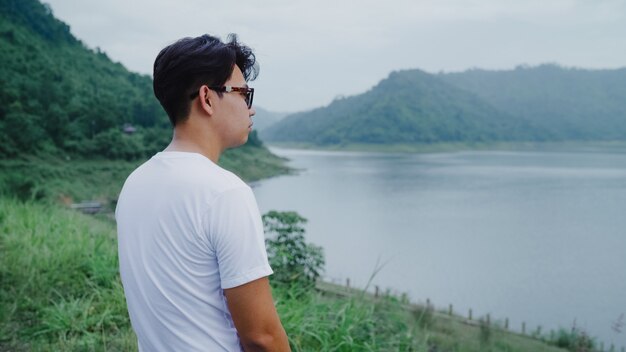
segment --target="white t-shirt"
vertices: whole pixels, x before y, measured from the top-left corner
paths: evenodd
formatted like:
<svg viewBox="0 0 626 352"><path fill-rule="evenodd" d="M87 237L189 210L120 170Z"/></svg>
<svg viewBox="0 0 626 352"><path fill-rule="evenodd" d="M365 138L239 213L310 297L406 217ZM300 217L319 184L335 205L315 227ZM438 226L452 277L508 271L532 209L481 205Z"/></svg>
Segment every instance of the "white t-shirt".
<svg viewBox="0 0 626 352"><path fill-rule="evenodd" d="M263 227L256 201L250 187L233 174L223 169L201 154L181 152L160 152L135 170L127 179L118 200L116 211L120 271L132 326L138 336L139 351L241 351L240 343L222 290L235 287L271 274L264 242Z"/></svg>

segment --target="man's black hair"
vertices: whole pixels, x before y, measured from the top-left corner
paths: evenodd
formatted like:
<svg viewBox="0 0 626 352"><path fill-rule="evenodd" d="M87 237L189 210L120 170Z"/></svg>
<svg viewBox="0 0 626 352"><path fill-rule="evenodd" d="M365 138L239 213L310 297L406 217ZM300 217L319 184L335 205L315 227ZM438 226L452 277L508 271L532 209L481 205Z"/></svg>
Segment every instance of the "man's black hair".
<svg viewBox="0 0 626 352"><path fill-rule="evenodd" d="M173 126L187 118L190 111L190 95L195 92L204 84L211 86L222 86L230 77L236 64L240 69L246 81L253 80L257 77L259 71L255 56L250 48L238 42L236 34L230 34L226 43L222 42L219 38L205 34L194 38L183 38L161 50L154 62L153 81L153 87L154 93L168 115Z"/></svg>

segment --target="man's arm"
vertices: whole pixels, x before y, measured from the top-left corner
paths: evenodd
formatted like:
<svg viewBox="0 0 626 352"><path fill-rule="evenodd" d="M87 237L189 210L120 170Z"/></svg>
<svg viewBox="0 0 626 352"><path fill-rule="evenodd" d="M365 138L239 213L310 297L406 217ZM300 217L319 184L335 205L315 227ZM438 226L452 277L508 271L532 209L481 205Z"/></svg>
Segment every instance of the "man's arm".
<svg viewBox="0 0 626 352"><path fill-rule="evenodd" d="M245 284L240 286L224 290L230 312L242 344L245 351L290 351L287 336L281 323L274 305L268 278L264 277Z"/></svg>

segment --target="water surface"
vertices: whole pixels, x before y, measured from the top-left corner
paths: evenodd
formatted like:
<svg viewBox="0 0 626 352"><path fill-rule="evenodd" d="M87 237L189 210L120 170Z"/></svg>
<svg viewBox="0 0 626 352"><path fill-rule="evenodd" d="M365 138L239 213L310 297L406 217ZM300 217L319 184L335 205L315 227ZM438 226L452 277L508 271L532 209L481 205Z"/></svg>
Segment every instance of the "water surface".
<svg viewBox="0 0 626 352"><path fill-rule="evenodd" d="M398 292L407 292L412 301L423 302L428 298L439 308L446 308L451 302L458 313L465 314L472 307L475 317L490 313L493 320L503 320L508 316L511 328L519 330L525 321L529 331L541 325L544 332L560 327L571 328L574 324L601 338L607 345L626 346L626 331L617 334L611 327L626 308L626 153L611 151L575 152L469 152L426 154L403 154L309 151L272 148L273 152L291 159L291 166L302 170L298 175L277 177L254 184L254 189L261 211L278 210L294 210L309 219L306 238L324 248L326 256L326 278L340 283L349 278L354 285L364 287L379 261L385 267L373 278L373 284Z"/></svg>

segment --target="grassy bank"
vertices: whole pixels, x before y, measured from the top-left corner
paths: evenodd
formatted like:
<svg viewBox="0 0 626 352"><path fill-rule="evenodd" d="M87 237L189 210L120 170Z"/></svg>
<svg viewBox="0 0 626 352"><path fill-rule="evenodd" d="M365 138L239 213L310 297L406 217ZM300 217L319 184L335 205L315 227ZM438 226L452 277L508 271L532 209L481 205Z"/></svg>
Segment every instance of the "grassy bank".
<svg viewBox="0 0 626 352"><path fill-rule="evenodd" d="M120 160L98 160L64 159L49 157L26 156L18 159L6 160L0 160L0 195L15 197L22 200L32 200L50 202L60 202L68 204L85 200L97 200L106 205L113 206L112 202L116 200L125 179L131 172L145 160L130 161ZM291 170L285 164L285 160L270 153L266 148L244 146L236 149L227 151L219 161L222 166L234 172L247 181L252 181L287 173Z"/></svg>
<svg viewBox="0 0 626 352"><path fill-rule="evenodd" d="M113 225L72 211L45 204L27 204L3 198L0 202L0 351L13 351L136 350L136 340L129 325L124 298L117 269L116 239Z"/></svg>
<svg viewBox="0 0 626 352"><path fill-rule="evenodd" d="M117 267L116 238L114 224L51 204L28 202L0 198L0 351L136 351L135 337L130 326ZM332 294L330 290L303 292L301 287L279 287L274 292L277 307L294 351L563 351L545 343L500 331L465 325L443 319L426 310L409 310L395 297L372 299L367 295L343 296Z"/></svg>

